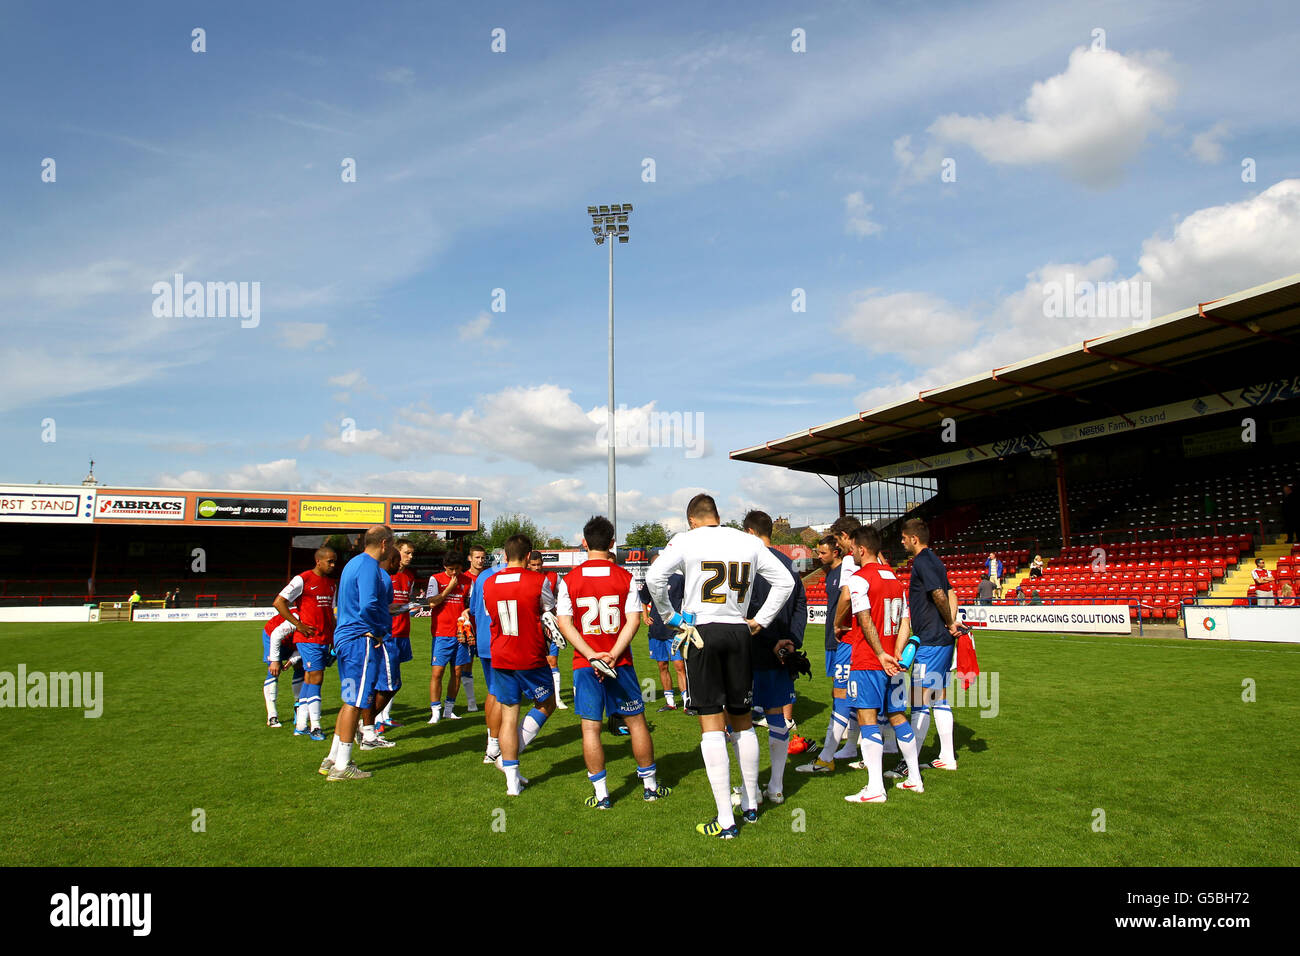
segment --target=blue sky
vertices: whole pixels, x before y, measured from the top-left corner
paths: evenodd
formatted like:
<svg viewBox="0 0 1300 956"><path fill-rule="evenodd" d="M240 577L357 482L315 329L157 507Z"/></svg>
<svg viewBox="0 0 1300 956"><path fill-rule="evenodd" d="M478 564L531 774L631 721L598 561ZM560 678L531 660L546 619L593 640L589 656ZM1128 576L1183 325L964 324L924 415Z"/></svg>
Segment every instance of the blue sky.
<svg viewBox="0 0 1300 956"><path fill-rule="evenodd" d="M1043 284L1060 277L1151 281L1156 315L1300 271L1300 177L1293 89L1298 23L1288 4L1104 3L867 3L698 5L335 3L61 6L8 4L0 37L0 131L0 315L6 343L0 363L0 482L79 481L89 455L110 484L482 496L486 516L520 509L567 539L604 503L606 253L589 238L588 203L633 202L632 243L616 248L617 401L633 411L701 415L703 455L675 447L625 449L619 472L621 529L648 518L678 526L689 495L708 488L730 518L752 504L803 523L832 517L836 498L818 479L729 461L727 453L1127 324L1043 318ZM152 286L180 271L190 281L260 282L260 321L154 316ZM343 159L356 160L356 183L340 180ZM793 289L805 289L807 312L791 312ZM206 30L206 52L191 51L193 28ZM505 30L505 53L491 52L493 29ZM493 289L505 289L505 312L492 312ZM1256 181L1242 182L1242 159L1254 160ZM794 29L806 32L806 53L792 51ZM55 420L56 441L41 441L44 419ZM45 157L55 160L55 182L40 178ZM943 160L955 162L956 181L941 182Z"/></svg>

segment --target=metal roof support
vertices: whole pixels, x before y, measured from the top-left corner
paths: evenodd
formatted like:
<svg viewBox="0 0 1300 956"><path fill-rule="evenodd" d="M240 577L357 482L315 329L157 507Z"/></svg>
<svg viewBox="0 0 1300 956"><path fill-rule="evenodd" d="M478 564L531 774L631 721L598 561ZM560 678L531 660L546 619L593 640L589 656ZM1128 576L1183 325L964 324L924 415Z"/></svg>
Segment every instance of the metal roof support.
<svg viewBox="0 0 1300 956"><path fill-rule="evenodd" d="M1231 408L1234 403L1207 381L1196 376L1190 376L1176 370L1159 365L1144 362L1124 356L1120 356L1099 351L1090 347L1088 343L1094 340L1085 340L1082 344L1082 348L1085 353L1109 360L1139 367L1146 370L1155 371L1181 378L1189 379L1216 394Z"/></svg>
<svg viewBox="0 0 1300 956"><path fill-rule="evenodd" d="M1068 398L1086 404L1097 404L1107 408L1127 422L1131 427L1134 423L1126 414L1114 406L1106 402L1084 398L1077 393L1066 390L1057 389L1034 383L1001 378L997 376L997 369L993 369L992 373L994 380L1015 386L1019 388L1029 388Z"/></svg>
<svg viewBox="0 0 1300 956"><path fill-rule="evenodd" d="M1198 315L1206 320L1228 328L1232 328L1248 335L1259 336L1294 347L1300 346L1300 342L1262 329L1252 329L1247 326L1220 317L1208 315L1204 311L1204 306L1212 304L1221 300L1217 299L1202 303L1198 303L1197 307Z"/></svg>

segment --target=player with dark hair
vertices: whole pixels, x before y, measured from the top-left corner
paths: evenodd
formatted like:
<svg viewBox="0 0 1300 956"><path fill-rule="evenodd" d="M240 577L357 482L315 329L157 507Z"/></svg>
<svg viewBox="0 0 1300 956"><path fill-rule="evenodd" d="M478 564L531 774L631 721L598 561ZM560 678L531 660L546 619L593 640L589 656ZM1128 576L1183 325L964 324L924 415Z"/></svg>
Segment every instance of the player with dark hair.
<svg viewBox="0 0 1300 956"><path fill-rule="evenodd" d="M675 629L686 660L687 706L698 711L701 727L701 749L717 812L716 818L695 828L703 835L732 840L738 833L730 799L730 764L724 727L731 720L742 778L742 814L747 822L757 822L759 747L749 711L753 698L752 637L771 623L794 589L790 573L755 537L721 525L715 501L707 494L698 494L687 504L688 531L675 535L647 571L646 584L666 624ZM767 599L754 618L745 617L753 575L761 575L772 586ZM685 579L682 612L674 612L668 600L667 579L680 569Z"/></svg>
<svg viewBox="0 0 1300 956"><path fill-rule="evenodd" d="M315 565L313 569L294 576L272 602L280 618L294 626L293 640L296 653L300 655L305 674L295 706L295 736L309 736L314 740L324 740L324 733L321 727L322 683L335 628L334 604L337 583L333 577L339 555L330 547L320 547L314 554Z"/></svg>
<svg viewBox="0 0 1300 956"><path fill-rule="evenodd" d="M573 666L574 708L581 720L584 762L595 793L585 801L590 808L610 809L612 805L606 778L605 755L601 737L605 715L621 717L628 730L645 801L655 801L670 794L670 789L659 785L651 735L644 716L644 706L629 647L640 625L641 608L632 574L612 561L615 528L605 516L593 516L583 528L583 546L589 551L587 560L573 568L561 582L557 602L557 627L574 649Z"/></svg>
<svg viewBox="0 0 1300 956"><path fill-rule="evenodd" d="M554 643L548 641L546 660L551 673L555 697L554 697L556 709L568 709L561 697L561 676L558 659L559 649ZM558 595L558 576L555 571L545 571L543 555L539 550L532 550L528 557L528 566L530 570L542 573L546 576L552 592Z"/></svg>
<svg viewBox="0 0 1300 956"><path fill-rule="evenodd" d="M930 533L924 519L912 518L901 526L901 542L913 559L908 594L913 632L919 641L911 672L913 698L912 719L918 750L924 745L931 717L931 709L940 747L940 755L926 766L941 770L956 770L953 716L947 693L955 640L959 633L958 601L942 561L929 547ZM901 777L906 768L901 761L892 774Z"/></svg>
<svg viewBox="0 0 1300 956"><path fill-rule="evenodd" d="M443 558L444 571L430 576L425 592L432 613L431 624L432 644L431 657L430 704L431 714L428 724L435 724L444 718L460 719L453 711L454 699L459 687L455 667L468 662L469 652L458 631L458 621L465 605L465 597L468 591L464 577L466 562L460 552L448 551ZM442 697L444 672L449 664L453 667L446 700Z"/></svg>
<svg viewBox="0 0 1300 956"><path fill-rule="evenodd" d="M807 617L805 592L801 580L795 572L790 558L771 545L772 518L764 512L752 509L743 519L742 526L747 533L758 538L776 560L786 568L792 582L792 590L772 621L753 636L752 658L753 672L753 705L766 713L771 771L766 791L759 796L774 804L784 803L783 784L791 734L798 732L791 721L787 722L786 708L792 708L796 696L793 679L784 662L785 656L801 648ZM764 603L769 592L768 582L761 576L753 581L745 616L753 618Z"/></svg>
<svg viewBox="0 0 1300 956"><path fill-rule="evenodd" d="M905 713L907 694L905 675L899 660L911 634L906 591L892 570L879 562L880 535L874 527L862 527L853 533L855 557L861 568L848 580L854 620L847 639L852 648L852 667L849 683L849 702L856 710L861 727L861 750L868 774L867 784L855 794L846 796L847 801L866 804L886 801L883 768L884 745L878 721L881 714L888 716L909 773L907 779L898 783L898 788L919 793L924 791L918 764L919 744Z"/></svg>
<svg viewBox="0 0 1300 956"><path fill-rule="evenodd" d="M402 541L397 545L398 565L396 570L390 572L394 595L394 604L399 606L406 605L411 601L415 580L411 568L415 554L414 546L409 541ZM393 615L392 637L397 647L396 666L411 661L413 657L410 635L410 609ZM391 718L392 701L396 693L396 688L375 719L375 732L381 736L387 729L403 726ZM401 682L398 677L398 689Z"/></svg>
<svg viewBox="0 0 1300 956"><path fill-rule="evenodd" d="M554 692L546 665L547 634L541 617L554 606L555 600L546 576L525 566L533 544L526 535L515 534L504 543L506 567L486 581L483 588L483 598L490 624L493 667L493 690L500 708L500 756L496 764L506 775L508 795L517 796L527 781L520 774L519 755L537 735L554 709ZM536 704L523 720L519 720L519 701L524 695Z"/></svg>

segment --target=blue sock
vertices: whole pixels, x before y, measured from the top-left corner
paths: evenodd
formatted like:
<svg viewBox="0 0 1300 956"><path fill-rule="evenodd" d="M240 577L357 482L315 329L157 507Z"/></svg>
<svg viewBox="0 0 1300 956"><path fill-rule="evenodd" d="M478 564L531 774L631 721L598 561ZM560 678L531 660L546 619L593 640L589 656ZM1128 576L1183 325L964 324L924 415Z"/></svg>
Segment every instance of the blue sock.
<svg viewBox="0 0 1300 956"><path fill-rule="evenodd" d="M652 763L645 767L638 767L638 777L643 778L656 774L656 763Z"/></svg>
<svg viewBox="0 0 1300 956"><path fill-rule="evenodd" d="M833 698L833 716L843 717L843 722L847 727L850 717L850 705L847 698Z"/></svg>
<svg viewBox="0 0 1300 956"><path fill-rule="evenodd" d="M789 735L786 722L783 714L779 713L775 714L767 715L769 736L783 740L788 739Z"/></svg>
<svg viewBox="0 0 1300 956"><path fill-rule="evenodd" d="M528 712L530 713L526 716L533 719L539 731L545 723L547 719L547 714L535 707Z"/></svg>
<svg viewBox="0 0 1300 956"><path fill-rule="evenodd" d="M883 747L883 741L882 732L878 724L861 725L861 739Z"/></svg>
<svg viewBox="0 0 1300 956"><path fill-rule="evenodd" d="M906 743L912 741L915 735L913 728L910 723L905 721L904 723L894 726L894 731L896 739L899 743Z"/></svg>

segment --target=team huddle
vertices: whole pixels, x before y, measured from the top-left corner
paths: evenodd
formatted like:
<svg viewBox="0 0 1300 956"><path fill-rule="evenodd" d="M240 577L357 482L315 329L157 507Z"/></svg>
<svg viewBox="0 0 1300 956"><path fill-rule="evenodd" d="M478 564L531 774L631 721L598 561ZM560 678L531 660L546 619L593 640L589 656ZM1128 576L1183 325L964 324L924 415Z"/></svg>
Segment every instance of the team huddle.
<svg viewBox="0 0 1300 956"><path fill-rule="evenodd" d="M432 611L431 724L456 717L453 707L461 686L475 711L473 663L476 656L485 677L487 738L483 759L505 775L507 795L518 796L528 784L520 760L560 703L559 652L572 647L573 709L581 720L584 763L592 791L585 806L610 810L602 735L607 718L629 737L645 802L661 800L672 792L657 780L654 745L630 649L644 613L650 618L651 658L658 661L670 708L675 710L668 665L677 669L682 706L701 723L701 750L717 816L695 828L705 836L731 840L738 834L737 818L756 823L761 802L782 803L796 674L810 672L803 644L806 607L803 586L788 557L770 545L772 520L760 510L748 513L741 530L722 526L712 497L698 494L687 507L688 531L675 535L647 570L643 587L614 560L614 525L597 515L582 530L587 559L559 580L544 571L528 537L516 534L504 543L505 564L485 570L486 552L447 556L422 599L412 602L414 549L381 524L364 533L364 551L346 563L334 586L338 555L329 547L317 550L314 569L295 576L275 600L277 614L263 628L267 725L280 727L276 706L279 674L291 669L295 699L295 733L321 741L321 683L325 667L337 662L342 700L330 750L318 769L331 782L371 777L352 760L357 735L362 751L395 746L384 738L403 663L411 661L410 614L423 606ZM832 716L821 753L797 771L831 775L837 758L860 752L867 785L845 799L857 803L884 803L890 775L905 792L924 793L919 752L933 715L941 752L926 768L956 770L952 715L946 692L957 638L956 598L922 521L906 522L901 540L914 559L909 589L880 558L879 532L842 516L818 548L827 573L827 676L834 680ZM756 719L767 728L771 773L762 788ZM742 784L732 791L730 751L734 750ZM886 774L882 762L890 750L903 758Z"/></svg>

